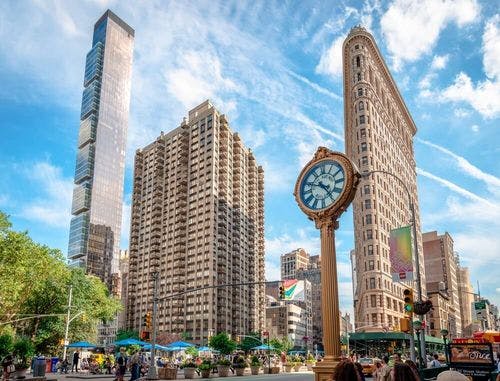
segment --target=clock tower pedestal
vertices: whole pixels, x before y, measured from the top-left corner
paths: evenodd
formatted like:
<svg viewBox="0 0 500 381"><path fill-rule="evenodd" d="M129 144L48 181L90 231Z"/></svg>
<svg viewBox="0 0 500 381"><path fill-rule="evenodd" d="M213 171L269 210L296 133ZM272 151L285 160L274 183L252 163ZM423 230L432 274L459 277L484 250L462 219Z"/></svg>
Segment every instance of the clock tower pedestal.
<svg viewBox="0 0 500 381"><path fill-rule="evenodd" d="M340 318L338 291L337 272L334 231L338 227L338 223L332 217L328 217L316 222L316 226L320 229L321 241L321 273L322 307L323 331L323 341L325 356L322 361L317 363L313 368L315 376L315 381L331 381L336 366L340 360L341 353L340 332Z"/></svg>

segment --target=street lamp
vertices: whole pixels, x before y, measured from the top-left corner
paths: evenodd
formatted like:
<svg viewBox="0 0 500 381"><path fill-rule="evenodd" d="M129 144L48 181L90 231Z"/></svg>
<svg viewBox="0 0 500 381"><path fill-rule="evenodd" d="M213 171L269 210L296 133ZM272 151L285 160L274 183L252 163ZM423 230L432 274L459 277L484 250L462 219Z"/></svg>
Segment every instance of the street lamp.
<svg viewBox="0 0 500 381"><path fill-rule="evenodd" d="M440 332L443 338L444 346L445 357L446 363L449 363L448 353L447 346L447 337L449 333L447 329L442 329Z"/></svg>
<svg viewBox="0 0 500 381"><path fill-rule="evenodd" d="M390 172L382 170L373 170L361 174L362 179L367 178L371 175L375 173L380 173L385 174L391 176L399 182L405 190L408 197L409 207L411 214L411 220L414 240L414 249L416 272L417 296L417 302L422 302L422 289L420 271L420 266L418 248L416 224L415 207L412 199L411 194L405 182L401 178L394 174ZM415 358L415 354L413 332L410 332L410 354L413 361ZM425 332L426 331L422 330L422 334L421 341L419 345L419 349L421 353L425 353Z"/></svg>
<svg viewBox="0 0 500 381"><path fill-rule="evenodd" d="M413 327L417 335L418 348L421 349L420 336L419 334L423 327L422 324L423 323L419 320L417 320L413 322ZM418 364L420 368L425 368L424 364L423 363L423 354L420 349L419 352L417 364Z"/></svg>

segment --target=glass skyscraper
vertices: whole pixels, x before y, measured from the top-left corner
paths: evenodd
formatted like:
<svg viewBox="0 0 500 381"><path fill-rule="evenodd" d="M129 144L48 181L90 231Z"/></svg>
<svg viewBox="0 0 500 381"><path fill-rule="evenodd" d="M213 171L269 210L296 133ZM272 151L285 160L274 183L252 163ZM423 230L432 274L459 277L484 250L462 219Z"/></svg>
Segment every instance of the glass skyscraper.
<svg viewBox="0 0 500 381"><path fill-rule="evenodd" d="M112 274L118 270L118 260L119 256L126 141L128 124L134 36L134 30L108 9L95 24L94 29L92 47L86 57L77 154L75 173L68 253L70 265L85 268L87 273L96 275L107 284L111 290Z"/></svg>

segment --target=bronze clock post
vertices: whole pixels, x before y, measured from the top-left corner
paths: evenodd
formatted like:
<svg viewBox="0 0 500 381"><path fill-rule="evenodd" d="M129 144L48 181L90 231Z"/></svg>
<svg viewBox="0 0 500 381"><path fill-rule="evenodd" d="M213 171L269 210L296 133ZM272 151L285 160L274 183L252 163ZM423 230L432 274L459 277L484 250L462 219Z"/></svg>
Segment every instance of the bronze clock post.
<svg viewBox="0 0 500 381"><path fill-rule="evenodd" d="M355 166L344 154L332 151L324 147L319 147L311 161L302 169L295 186L294 195L300 208L310 219L315 221L316 228L320 229L321 243L321 276L322 298L323 340L325 355L324 359L313 368L315 375L315 381L331 381L335 365L339 362L341 353L340 334L340 318L334 230L338 227L338 219L353 200L360 176Z"/></svg>

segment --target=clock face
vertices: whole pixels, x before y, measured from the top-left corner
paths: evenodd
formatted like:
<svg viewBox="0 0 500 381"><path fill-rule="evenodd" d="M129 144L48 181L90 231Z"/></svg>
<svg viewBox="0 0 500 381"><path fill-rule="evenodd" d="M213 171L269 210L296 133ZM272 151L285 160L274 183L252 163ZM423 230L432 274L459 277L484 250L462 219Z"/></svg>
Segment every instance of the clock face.
<svg viewBox="0 0 500 381"><path fill-rule="evenodd" d="M306 172L301 181L299 190L300 194L300 198L304 206L312 210L321 210L329 207L334 204L343 192L345 185L345 173L343 167L336 161L327 159L317 163Z"/></svg>

